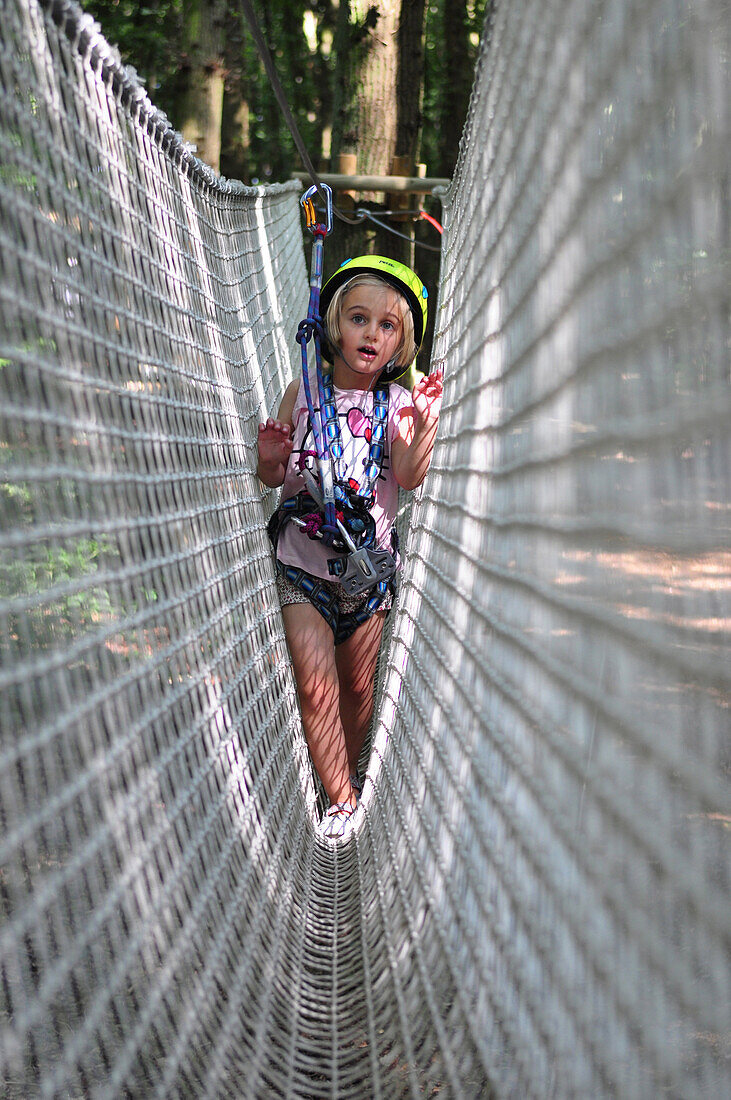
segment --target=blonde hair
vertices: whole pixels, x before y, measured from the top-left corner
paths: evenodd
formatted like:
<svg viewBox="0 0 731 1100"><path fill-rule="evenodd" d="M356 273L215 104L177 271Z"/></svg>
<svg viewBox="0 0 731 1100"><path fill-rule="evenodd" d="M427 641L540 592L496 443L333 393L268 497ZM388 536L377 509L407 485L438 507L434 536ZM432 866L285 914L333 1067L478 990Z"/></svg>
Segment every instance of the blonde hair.
<svg viewBox="0 0 731 1100"><path fill-rule="evenodd" d="M407 300L391 283L375 274L358 274L346 282L335 291L327 309L324 321L325 329L334 352L338 350L341 333L339 322L345 296L353 289L362 285L379 286L393 291L397 297L402 325L401 339L395 353L395 365L407 368L416 356L413 316Z"/></svg>

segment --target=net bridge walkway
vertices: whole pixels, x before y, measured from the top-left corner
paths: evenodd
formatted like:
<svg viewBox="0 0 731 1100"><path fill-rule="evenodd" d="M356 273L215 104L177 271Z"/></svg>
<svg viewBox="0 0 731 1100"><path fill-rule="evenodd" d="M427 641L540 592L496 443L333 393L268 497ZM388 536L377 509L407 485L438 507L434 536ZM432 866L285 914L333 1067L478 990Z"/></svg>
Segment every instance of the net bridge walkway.
<svg viewBox="0 0 731 1100"><path fill-rule="evenodd" d="M0 0L0 1093L5 1097L355 1098L717 1099L730 1095L729 714L731 403L729 379L729 18L724 0L496 0L489 8L457 170L444 201L445 230L433 359L445 372L445 404L430 476L402 515L408 559L382 660L363 811L353 837L336 846L315 837L317 795L301 730L265 526L275 502L255 478L256 428L291 378L308 291L297 183L250 189L217 177L196 159L93 25L70 0Z"/></svg>

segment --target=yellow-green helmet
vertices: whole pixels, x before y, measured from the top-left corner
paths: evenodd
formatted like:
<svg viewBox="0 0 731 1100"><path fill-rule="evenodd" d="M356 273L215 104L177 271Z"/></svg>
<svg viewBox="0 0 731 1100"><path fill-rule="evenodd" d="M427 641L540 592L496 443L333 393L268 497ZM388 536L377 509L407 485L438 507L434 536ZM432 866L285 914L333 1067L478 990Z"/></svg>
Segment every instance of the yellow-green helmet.
<svg viewBox="0 0 731 1100"><path fill-rule="evenodd" d="M404 264L382 256L372 255L364 255L346 260L326 282L321 291L320 300L320 314L324 318L333 295L346 282L358 275L367 274L377 275L405 297L412 315L414 327L414 342L417 353L422 344L427 322L427 289L414 271ZM406 371L410 365L406 364L384 371L381 377L385 381L389 381ZM323 352L329 358L324 347Z"/></svg>

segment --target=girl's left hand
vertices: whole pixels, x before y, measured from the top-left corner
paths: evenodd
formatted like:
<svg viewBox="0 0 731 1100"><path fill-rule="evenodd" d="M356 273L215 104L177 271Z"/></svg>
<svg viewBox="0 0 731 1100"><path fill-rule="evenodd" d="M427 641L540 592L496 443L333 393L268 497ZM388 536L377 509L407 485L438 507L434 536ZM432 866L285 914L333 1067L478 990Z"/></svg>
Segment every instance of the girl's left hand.
<svg viewBox="0 0 731 1100"><path fill-rule="evenodd" d="M413 403L418 418L423 424L435 422L438 418L440 413L443 395L443 371L440 370L428 376L422 376L415 386L412 392Z"/></svg>

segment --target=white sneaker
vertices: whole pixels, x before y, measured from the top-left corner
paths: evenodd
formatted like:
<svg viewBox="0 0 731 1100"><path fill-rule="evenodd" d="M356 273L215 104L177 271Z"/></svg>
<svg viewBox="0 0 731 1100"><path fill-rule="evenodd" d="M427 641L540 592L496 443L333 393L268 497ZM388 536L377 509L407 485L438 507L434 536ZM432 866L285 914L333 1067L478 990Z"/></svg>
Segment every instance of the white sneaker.
<svg viewBox="0 0 731 1100"><path fill-rule="evenodd" d="M343 837L350 827L355 808L348 803L335 803L329 807L316 829L320 836L332 839L338 839Z"/></svg>

